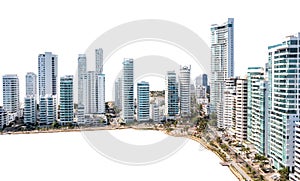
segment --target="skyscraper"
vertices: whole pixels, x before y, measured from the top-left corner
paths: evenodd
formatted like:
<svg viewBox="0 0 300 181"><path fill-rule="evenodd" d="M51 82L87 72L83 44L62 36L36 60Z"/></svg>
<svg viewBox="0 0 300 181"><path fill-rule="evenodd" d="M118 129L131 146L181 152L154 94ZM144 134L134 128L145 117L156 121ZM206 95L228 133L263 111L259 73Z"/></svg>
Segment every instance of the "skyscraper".
<svg viewBox="0 0 300 181"><path fill-rule="evenodd" d="M254 146L257 151L261 154L267 154L267 140L266 127L268 122L268 118L267 113L268 115L267 98L267 84L265 80L264 71L263 67L249 67L247 75L248 83L247 93L248 95L247 105L248 109L247 114L247 140L251 142Z"/></svg>
<svg viewBox="0 0 300 181"><path fill-rule="evenodd" d="M60 78L60 122L61 124L72 123L74 118L74 111L73 92L73 77L72 75L68 75Z"/></svg>
<svg viewBox="0 0 300 181"><path fill-rule="evenodd" d="M19 115L20 107L19 88L19 80L18 76L14 74L9 74L11 75L4 75L3 78L3 108L9 113L16 113L18 117Z"/></svg>
<svg viewBox="0 0 300 181"><path fill-rule="evenodd" d="M87 105L85 105L85 112L89 114L93 114L97 113L97 95L96 97L97 91L96 73L95 71L88 71L87 74L87 94L88 92L87 101Z"/></svg>
<svg viewBox="0 0 300 181"><path fill-rule="evenodd" d="M86 106L87 106L88 95L87 86L87 64L86 55L84 54L79 54L78 57L78 105L83 108Z"/></svg>
<svg viewBox="0 0 300 181"><path fill-rule="evenodd" d="M28 72L26 75L26 96L32 96L36 97L37 95L37 78L36 74L32 72Z"/></svg>
<svg viewBox="0 0 300 181"><path fill-rule="evenodd" d="M190 116L191 112L191 95L190 78L190 74L191 66L181 66L180 69L179 81L180 93L180 113L182 117L186 117Z"/></svg>
<svg viewBox="0 0 300 181"><path fill-rule="evenodd" d="M38 57L38 69L39 89L39 94L40 96L44 96L47 94L52 95L56 95L57 93L57 68L58 70L57 63L57 55L55 55L50 52L45 52L44 54L40 54Z"/></svg>
<svg viewBox="0 0 300 181"><path fill-rule="evenodd" d="M91 71L87 71L87 59L85 54L79 54L78 59L78 120L82 125L84 122L84 114L95 114L99 113L101 114L105 113L105 76L103 73L103 51L100 47L99 49L95 49L95 69Z"/></svg>
<svg viewBox="0 0 300 181"><path fill-rule="evenodd" d="M299 156L299 147L294 147L295 137L299 137L299 135L295 135L295 122L299 122L300 108L299 110L300 94L299 90L300 86L298 79L300 75L300 66L299 49L300 33L297 35L287 36L278 44L268 47L268 80L269 114L269 124L267 132L270 134L268 140L270 149L268 150L268 154L272 159L273 164L276 168L287 167L292 171L294 162L294 156ZM296 155L294 155L294 150L297 150Z"/></svg>
<svg viewBox="0 0 300 181"><path fill-rule="evenodd" d="M134 64L133 59L129 59L125 58L123 62L123 74L122 79L123 77L122 86L122 99L123 97L122 104L123 120L127 123L135 121L134 120Z"/></svg>
<svg viewBox="0 0 300 181"><path fill-rule="evenodd" d="M96 94L97 100L97 109L99 114L105 114L105 74L98 74L97 77L97 96Z"/></svg>
<svg viewBox="0 0 300 181"><path fill-rule="evenodd" d="M165 114L167 117L167 119L175 119L175 117L178 113L178 84L176 79L176 75L175 71L168 71L166 77L165 82L166 80L165 98Z"/></svg>
<svg viewBox="0 0 300 181"><path fill-rule="evenodd" d="M149 89L149 83L144 81L143 81L137 84L137 120L140 121L149 121L150 117L150 102L149 98L150 94Z"/></svg>
<svg viewBox="0 0 300 181"><path fill-rule="evenodd" d="M26 96L24 99L24 123L32 123L32 124L36 123L37 115L37 101L36 103L37 95L37 78L36 74L32 72L28 72L26 75Z"/></svg>
<svg viewBox="0 0 300 181"><path fill-rule="evenodd" d="M239 78L233 77L231 78L226 78L225 83L223 101L224 101L223 114L223 119L224 119L221 126L228 129L234 134L236 133L235 127L236 123L236 116L235 118L236 112L236 98L237 80Z"/></svg>
<svg viewBox="0 0 300 181"><path fill-rule="evenodd" d="M119 108L117 109L121 109L122 107L122 99L121 101L122 97L122 80L123 79L119 78L115 81L115 97L114 95L115 105Z"/></svg>
<svg viewBox="0 0 300 181"><path fill-rule="evenodd" d="M211 25L211 74L210 78L211 82L210 85L210 106L211 112L218 112L218 116L223 115L222 110L223 112L223 101L222 103L224 92L224 83L225 79L234 76L234 18L229 18L226 22L221 25L215 24ZM218 117L218 127L222 129L223 122L223 117Z"/></svg>
<svg viewBox="0 0 300 181"><path fill-rule="evenodd" d="M235 120L236 118L235 123L236 139L240 141L242 141L246 140L247 136L247 79L245 78L238 78L236 84L236 106L235 110L236 110Z"/></svg>
<svg viewBox="0 0 300 181"><path fill-rule="evenodd" d="M99 49L95 49L95 54L96 66L96 70L95 70L97 74L102 74L103 72L103 49L101 48L97 48Z"/></svg>

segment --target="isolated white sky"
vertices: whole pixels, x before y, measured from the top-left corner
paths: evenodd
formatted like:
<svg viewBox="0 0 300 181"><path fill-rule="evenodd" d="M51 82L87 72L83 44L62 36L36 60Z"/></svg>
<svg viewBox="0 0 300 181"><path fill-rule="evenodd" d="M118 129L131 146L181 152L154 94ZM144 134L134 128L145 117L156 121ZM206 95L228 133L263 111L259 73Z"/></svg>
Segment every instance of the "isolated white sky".
<svg viewBox="0 0 300 181"><path fill-rule="evenodd" d="M197 1L184 1L164 0L140 1L136 0L118 1L113 0L107 1L101 1L97 0L93 1L85 0L72 1L46 0L42 1L34 0L20 1L22 0L0 1L0 50L1 54L0 61L0 75L18 73L20 79L21 91L20 96L22 101L25 94L25 73L31 71L37 73L37 55L46 51L51 51L58 55L59 67L59 76L67 74L75 74L77 63L77 54L84 53L88 46L99 36L106 31L118 25L135 20L144 19L162 19L172 21L183 25L195 32L209 45L210 39L210 25L214 23L222 23L229 17L235 18L235 67L236 75L244 75L248 66L263 66L267 59L267 46L276 43L281 40L284 36L296 33L300 30L299 15L299 7L300 1L295 0L283 1L261 1L255 0L251 1L223 0ZM108 93L107 100L111 99L111 94ZM2 95L0 95L0 105L2 105ZM135 55L129 55L126 57L135 57ZM0 86L0 89L2 93L2 86ZM0 82L2 84L2 78Z"/></svg>

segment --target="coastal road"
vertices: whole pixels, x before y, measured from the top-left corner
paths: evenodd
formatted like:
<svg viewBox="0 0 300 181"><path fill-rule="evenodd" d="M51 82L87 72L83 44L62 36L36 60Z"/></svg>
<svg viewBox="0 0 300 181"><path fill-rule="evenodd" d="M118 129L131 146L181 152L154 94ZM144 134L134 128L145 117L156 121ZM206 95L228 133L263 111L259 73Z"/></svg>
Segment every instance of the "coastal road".
<svg viewBox="0 0 300 181"><path fill-rule="evenodd" d="M247 181L251 181L252 180L251 177L250 177L245 173L243 169L241 169L241 168L236 162L232 161L231 164L246 180Z"/></svg>

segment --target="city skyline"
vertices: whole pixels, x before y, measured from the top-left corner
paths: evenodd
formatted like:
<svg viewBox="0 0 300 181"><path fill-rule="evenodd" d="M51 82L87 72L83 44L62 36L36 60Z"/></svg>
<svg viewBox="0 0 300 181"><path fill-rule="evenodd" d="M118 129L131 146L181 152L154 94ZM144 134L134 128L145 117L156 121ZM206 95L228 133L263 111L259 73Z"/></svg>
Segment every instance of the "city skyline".
<svg viewBox="0 0 300 181"><path fill-rule="evenodd" d="M299 81L295 80L299 73L297 63L299 63L298 50L300 42L300 33L287 36L277 44L268 46L268 58L264 67L248 67L248 71L242 76L234 76L234 51L233 18L228 18L228 21L220 25L212 24L211 29L211 68L211 87L209 107L206 112L216 113L217 119L217 127L235 136L238 141L248 141L253 144L257 152L268 156L276 170L286 166L291 172L290 178L296 179L300 178L300 172L294 172L294 168L300 167L294 160L300 156L297 152L298 147L293 143L299 139L295 135L295 128L299 113L298 100ZM36 74L32 72L26 73L26 96L24 100L24 123L35 124L38 116L39 125L47 125L54 124L57 120L62 126L74 122L74 96L73 75L64 76L60 78L60 86L58 86L57 74L58 66L58 55L48 52L38 55L38 84ZM95 51L95 70L87 70L87 57L83 54L78 54L78 99L79 104L77 124L89 116L95 124L94 114L106 114L105 103L105 78L103 60L103 49L98 47ZM196 77L195 82L191 80L191 66L180 65L178 75L175 70L166 71L165 82L165 95L164 120L175 121L178 117L185 118L190 118L192 110L191 103L192 92L205 90L208 88L206 74L201 74ZM118 81L111 83L118 87L115 93L117 98L121 91L122 107L121 117L125 123L131 123L135 121L150 121L149 83L144 81L137 83L137 91L135 95L134 58L124 58L122 76ZM7 111L9 118L1 122L1 126L10 123L14 119L21 116L20 95L19 91L20 87L18 74L8 74L2 76L3 84L3 108ZM39 100L39 114L37 114L36 100ZM205 96L200 106L208 103ZM137 97L137 115L135 111L136 103L135 96ZM36 99L37 93L37 83L39 90L38 99ZM196 89L199 85L201 89ZM106 121L100 117L102 121Z"/></svg>
<svg viewBox="0 0 300 181"><path fill-rule="evenodd" d="M178 180L192 180L196 178L203 180L239 180L241 175L247 180L287 180L286 174L293 181L300 180L300 163L299 80L299 50L300 42L296 45L283 45L284 40L299 40L300 25L297 21L300 0L291 0L284 3L280 1L257 1L214 0L205 2L197 1L162 1L154 0L150 2L138 1L96 1L92 0L71 2L54 0L50 1L1 1L1 31L0 35L1 43L0 84L3 85L2 76L16 74L19 82L19 106L23 109L24 121L35 122L35 101L39 103L38 66L38 55L48 51L58 56L57 83L56 97L45 95L39 106L40 111L49 115L43 117L45 123L52 123L49 127L59 126L52 121L61 116L53 111L60 103L60 78L72 74L74 85L78 83L77 69L79 54L85 54L87 60L86 71L94 71L94 67L100 67L105 75L105 103L114 99L113 94L118 94L122 105L122 96L120 92L112 92L114 85L122 87L119 77L114 75L121 75L123 57L129 57L135 60L151 55L167 57L182 66L191 65L191 84L199 74L207 74L210 83L210 71L199 71L199 67L192 64L193 57L185 52L180 52L175 48L169 48L170 44L163 42L151 42L144 38L142 43L135 40L115 47L113 43L116 37L107 38L108 46L93 46L97 37L105 35L114 28L119 29L122 25L148 19L167 21L183 26L202 39L209 48L211 44L211 25L215 23L220 24L227 21L229 17L234 18L234 75L222 95L224 100L223 111L229 130L220 131L208 121L206 134L197 131L195 138L201 142L190 141L181 152L162 162L147 166L135 166L138 171L135 175L129 174L133 167L111 161L92 150L82 137L82 132L63 132L67 126L51 130L58 133L44 133L47 126L26 127L18 120L15 125L10 125L2 130L3 157L1 170L5 173L0 178L22 180L35 168L35 174L30 180L39 180L45 177L44 170L64 170L48 176L49 181L58 178L64 180L101 179L110 180L115 171L120 170L116 178L133 180L140 180L146 173L157 173L149 176L145 180L152 180L159 175L161 179ZM179 119L177 126L171 124L170 129L159 128L160 122L153 125L154 135L147 135L150 131L142 131L132 134L135 130L129 129L110 131L115 137L126 143L132 144L139 143L144 147L166 136L163 132L174 129L170 134L179 133L186 124L182 124ZM203 108L202 116L210 114L208 100L211 87L199 84L194 87L191 85L191 94L196 95L196 100L191 100L192 115ZM165 90L165 76L139 77L133 83L136 88L138 82L145 81L149 82L150 90ZM155 98L151 105L153 112L150 116L160 120L165 97L157 96L163 92L151 93ZM179 160L188 165L179 174L164 174L165 170L177 170ZM0 129L4 121L12 121L12 117L0 107ZM150 31L172 35L175 31L169 32L158 26L149 28ZM26 80L26 75L31 72L36 74L36 99L34 93L34 74ZM201 124L189 130L193 139L196 130L201 129ZM38 168L32 158L45 158ZM96 58L102 51L95 52L98 48L103 48L104 59ZM97 171L100 167L109 171L99 176ZM30 129L40 134L21 134ZM74 101L77 102L77 88L74 87ZM200 144L214 148L204 151ZM175 76L179 85L179 65ZM78 108L78 114L84 115L84 109ZM79 168L83 168L76 174L68 174ZM230 169L233 165L240 165L239 169ZM0 106L3 105L3 96L0 96ZM96 117L97 122L104 121L101 117ZM119 127L131 128L134 124ZM136 90L134 87L134 97L138 97ZM220 164L227 163L231 164L227 167ZM292 52L296 47L298 47L297 53ZM178 97L181 89L178 84ZM284 166L289 167L290 175ZM98 66L94 59L99 59ZM297 54L297 58L284 56L293 56ZM184 174L191 171L195 174ZM178 35L178 39L186 37ZM278 172L278 167L284 168ZM293 39L290 35L297 35ZM4 92L1 85L0 92ZM280 52L287 48L286 52ZM230 82L233 78L236 82ZM88 122L92 121L90 116ZM105 110L110 114L110 110Z"/></svg>

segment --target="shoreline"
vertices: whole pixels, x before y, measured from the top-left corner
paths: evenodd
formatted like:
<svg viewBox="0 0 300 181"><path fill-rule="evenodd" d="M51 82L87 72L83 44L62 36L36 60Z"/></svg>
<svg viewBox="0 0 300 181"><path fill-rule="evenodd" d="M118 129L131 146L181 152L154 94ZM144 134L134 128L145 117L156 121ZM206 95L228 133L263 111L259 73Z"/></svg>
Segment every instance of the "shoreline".
<svg viewBox="0 0 300 181"><path fill-rule="evenodd" d="M223 158L215 151L210 148L210 145L201 139L197 137L188 135L179 136L173 135L167 132L166 130L162 129L141 128L129 127L97 127L93 128L83 128L63 129L52 129L46 130L22 131L5 133L1 133L0 136L3 135L12 135L31 134L50 133L55 133L72 132L91 131L111 130L133 129L138 130L145 130L160 131L169 136L180 137L184 137L197 142L201 144L204 148L210 151L216 155L220 160L222 162L224 162ZM229 170L234 174L237 179L241 181L245 180L243 176L230 164L231 165L228 165Z"/></svg>

